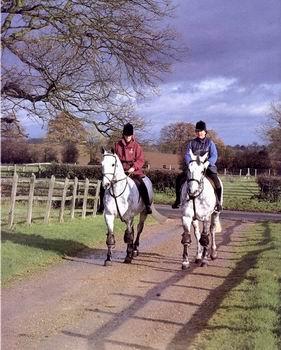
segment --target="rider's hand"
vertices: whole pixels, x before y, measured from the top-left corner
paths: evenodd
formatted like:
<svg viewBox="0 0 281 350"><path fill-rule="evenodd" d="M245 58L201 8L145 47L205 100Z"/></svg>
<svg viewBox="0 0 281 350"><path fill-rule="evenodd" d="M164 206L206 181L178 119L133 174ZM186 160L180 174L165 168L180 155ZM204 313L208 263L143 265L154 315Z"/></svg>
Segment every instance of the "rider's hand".
<svg viewBox="0 0 281 350"><path fill-rule="evenodd" d="M132 167L128 169L127 173L130 174L134 172L136 170Z"/></svg>

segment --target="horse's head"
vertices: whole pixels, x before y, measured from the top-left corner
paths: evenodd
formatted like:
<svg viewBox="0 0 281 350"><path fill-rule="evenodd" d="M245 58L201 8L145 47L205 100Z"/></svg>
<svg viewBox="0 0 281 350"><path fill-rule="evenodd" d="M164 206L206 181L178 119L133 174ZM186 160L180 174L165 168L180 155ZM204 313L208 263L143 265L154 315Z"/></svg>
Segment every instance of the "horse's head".
<svg viewBox="0 0 281 350"><path fill-rule="evenodd" d="M103 157L101 164L102 166L102 173L103 177L102 181L102 185L104 188L108 188L112 186L115 182L117 182L120 177L120 175L124 177L124 173L123 168L118 156L114 153L114 149L110 152L108 152L104 149L102 149Z"/></svg>
<svg viewBox="0 0 281 350"><path fill-rule="evenodd" d="M208 167L208 153L206 153L202 156L196 155L190 150L191 161L189 162L187 171L188 193L190 197L194 197L198 195L199 195L203 188L203 180L206 168Z"/></svg>

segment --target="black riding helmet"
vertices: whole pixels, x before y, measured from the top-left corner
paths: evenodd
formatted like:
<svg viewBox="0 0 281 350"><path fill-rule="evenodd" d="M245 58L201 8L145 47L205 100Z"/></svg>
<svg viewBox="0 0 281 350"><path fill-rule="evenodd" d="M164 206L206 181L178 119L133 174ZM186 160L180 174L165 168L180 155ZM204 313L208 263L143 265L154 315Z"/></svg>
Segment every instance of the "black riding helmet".
<svg viewBox="0 0 281 350"><path fill-rule="evenodd" d="M195 129L199 131L203 131L203 130L207 132L206 123L203 121L201 120L197 122L195 128Z"/></svg>
<svg viewBox="0 0 281 350"><path fill-rule="evenodd" d="M128 123L124 125L123 130L123 135L126 136L132 136L134 132L133 127L133 125L129 123Z"/></svg>

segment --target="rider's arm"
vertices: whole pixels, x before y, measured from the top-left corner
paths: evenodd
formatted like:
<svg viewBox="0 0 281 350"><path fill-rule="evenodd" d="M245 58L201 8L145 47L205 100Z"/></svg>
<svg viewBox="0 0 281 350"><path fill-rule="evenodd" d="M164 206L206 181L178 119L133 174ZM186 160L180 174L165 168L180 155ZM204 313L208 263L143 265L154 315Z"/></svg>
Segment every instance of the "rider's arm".
<svg viewBox="0 0 281 350"><path fill-rule="evenodd" d="M144 154L142 148L139 144L136 144L135 155L135 160L133 166L134 169L137 170L142 169L142 168L144 165Z"/></svg>
<svg viewBox="0 0 281 350"><path fill-rule="evenodd" d="M217 149L213 141L211 139L209 150L209 158L208 160L211 166L214 166L216 163L218 156Z"/></svg>
<svg viewBox="0 0 281 350"><path fill-rule="evenodd" d="M191 148L191 142L189 142L187 146L186 152L185 154L185 158L184 156L186 164L189 164L190 160L191 162L191 157L189 152Z"/></svg>

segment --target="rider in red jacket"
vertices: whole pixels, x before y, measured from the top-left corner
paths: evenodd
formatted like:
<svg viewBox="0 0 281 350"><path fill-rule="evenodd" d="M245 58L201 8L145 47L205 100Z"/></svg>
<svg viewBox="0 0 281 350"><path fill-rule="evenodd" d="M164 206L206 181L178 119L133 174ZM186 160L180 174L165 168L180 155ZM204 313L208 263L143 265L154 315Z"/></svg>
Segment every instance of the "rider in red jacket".
<svg viewBox="0 0 281 350"><path fill-rule="evenodd" d="M125 172L133 179L136 184L138 188L145 205L147 214L151 214L152 212L149 197L145 183L143 181L144 174L142 170L144 163L144 154L142 148L139 143L137 143L134 137L133 125L127 122L123 129L123 135L122 139L118 141L115 145L115 152L118 156L123 166Z"/></svg>
<svg viewBox="0 0 281 350"><path fill-rule="evenodd" d="M118 141L115 145L115 152L118 156L123 166L125 172L129 174L136 176L144 177L144 172L143 174L142 168L144 164L144 156L143 151L140 145L136 142L134 137L131 133L133 131L133 127L127 126L132 124L126 124L124 127L122 139ZM132 135L126 135L127 132Z"/></svg>
<svg viewBox="0 0 281 350"><path fill-rule="evenodd" d="M131 177L136 184L138 188L145 205L147 215L152 213L151 205L147 189L145 184L143 181L144 174L142 168L144 164L144 154L142 148L139 143L136 142L134 135L133 124L128 123L124 125L122 137L115 145L115 152L118 156L123 166L125 173ZM101 187L100 196L100 207L98 212L103 212L103 197L104 191Z"/></svg>

